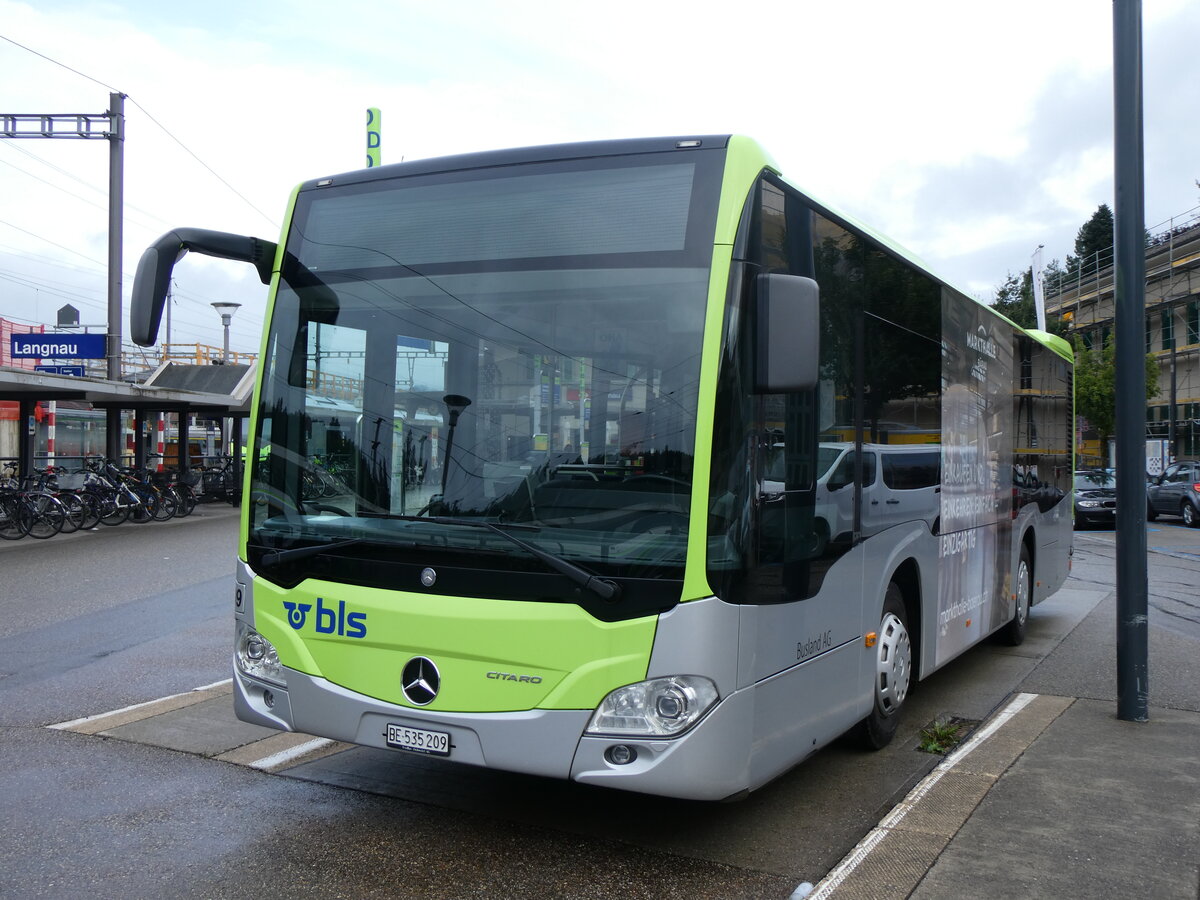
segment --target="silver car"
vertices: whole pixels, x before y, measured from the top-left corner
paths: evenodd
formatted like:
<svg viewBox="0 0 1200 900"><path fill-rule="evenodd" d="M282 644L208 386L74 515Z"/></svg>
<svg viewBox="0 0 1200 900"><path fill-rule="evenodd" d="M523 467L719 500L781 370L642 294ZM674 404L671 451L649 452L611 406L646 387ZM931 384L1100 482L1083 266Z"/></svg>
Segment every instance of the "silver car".
<svg viewBox="0 0 1200 900"><path fill-rule="evenodd" d="M1160 515L1180 516L1188 527L1200 527L1200 460L1180 460L1169 466L1161 475L1151 479L1147 486L1147 518L1152 522Z"/></svg>

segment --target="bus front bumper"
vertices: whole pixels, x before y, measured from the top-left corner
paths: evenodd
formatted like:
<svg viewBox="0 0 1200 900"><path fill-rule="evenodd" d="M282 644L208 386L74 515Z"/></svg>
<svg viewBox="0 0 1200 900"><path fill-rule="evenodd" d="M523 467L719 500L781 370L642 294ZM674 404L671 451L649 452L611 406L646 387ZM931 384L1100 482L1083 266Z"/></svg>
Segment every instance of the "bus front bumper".
<svg viewBox="0 0 1200 900"><path fill-rule="evenodd" d="M235 714L244 722L387 750L388 725L449 733L450 761L670 797L700 800L722 800L746 791L748 784L748 754L752 724L752 698L748 692L736 692L717 704L702 721L680 737L669 739L584 735L592 710L533 710L497 713L448 713L397 706L347 690L324 679L286 669L286 689L245 675L234 666L233 678ZM617 746L633 751L613 753Z"/></svg>

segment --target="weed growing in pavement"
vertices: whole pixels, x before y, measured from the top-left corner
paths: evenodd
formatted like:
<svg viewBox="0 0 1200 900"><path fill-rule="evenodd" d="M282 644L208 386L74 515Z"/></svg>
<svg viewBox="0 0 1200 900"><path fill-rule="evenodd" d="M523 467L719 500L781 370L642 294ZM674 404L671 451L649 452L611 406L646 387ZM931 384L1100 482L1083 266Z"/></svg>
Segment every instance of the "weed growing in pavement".
<svg viewBox="0 0 1200 900"><path fill-rule="evenodd" d="M959 744L962 739L974 726L975 722L950 717L952 718L939 718L921 730L921 740L918 749L924 752L942 755L947 753Z"/></svg>

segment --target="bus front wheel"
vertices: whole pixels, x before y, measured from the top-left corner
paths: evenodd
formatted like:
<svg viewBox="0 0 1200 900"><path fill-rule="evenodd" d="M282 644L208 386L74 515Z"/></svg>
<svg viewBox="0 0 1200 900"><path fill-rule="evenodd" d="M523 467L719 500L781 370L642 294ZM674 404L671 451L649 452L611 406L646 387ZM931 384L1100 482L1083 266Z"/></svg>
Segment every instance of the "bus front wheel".
<svg viewBox="0 0 1200 900"><path fill-rule="evenodd" d="M858 740L868 749L880 749L889 744L896 732L911 682L912 672L912 650L902 592L895 583L891 583L886 591L876 645L871 712L858 726Z"/></svg>

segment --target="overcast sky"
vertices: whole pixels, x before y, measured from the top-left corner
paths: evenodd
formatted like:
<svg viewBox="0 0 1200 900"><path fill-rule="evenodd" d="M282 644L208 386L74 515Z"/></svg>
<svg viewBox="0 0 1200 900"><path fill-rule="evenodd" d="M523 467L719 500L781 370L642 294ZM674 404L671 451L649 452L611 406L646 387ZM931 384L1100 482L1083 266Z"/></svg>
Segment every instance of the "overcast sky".
<svg viewBox="0 0 1200 900"><path fill-rule="evenodd" d="M365 108L381 108L383 163L495 148L591 139L737 132L759 139L794 183L911 249L943 276L985 301L1044 244L1044 261L1066 259L1079 228L1102 202L1113 206L1112 115L1112 4L1103 0L1014 0L1008 3L873 0L760 2L483 2L209 0L198 4L85 0L0 1L0 113L104 113L112 90L126 94L124 288L127 297L141 250L172 226L196 226L277 239L290 191L301 181L365 165ZM106 322L107 141L0 139L0 317L50 323L66 302L80 308L85 324ZM1200 213L1200 98L1195 48L1200 44L1200 4L1192 0L1143 0L1146 227ZM215 300L242 302L231 331L234 349L257 350L266 293L250 267L189 255L176 269L173 340L221 344L220 318L208 305Z"/></svg>

